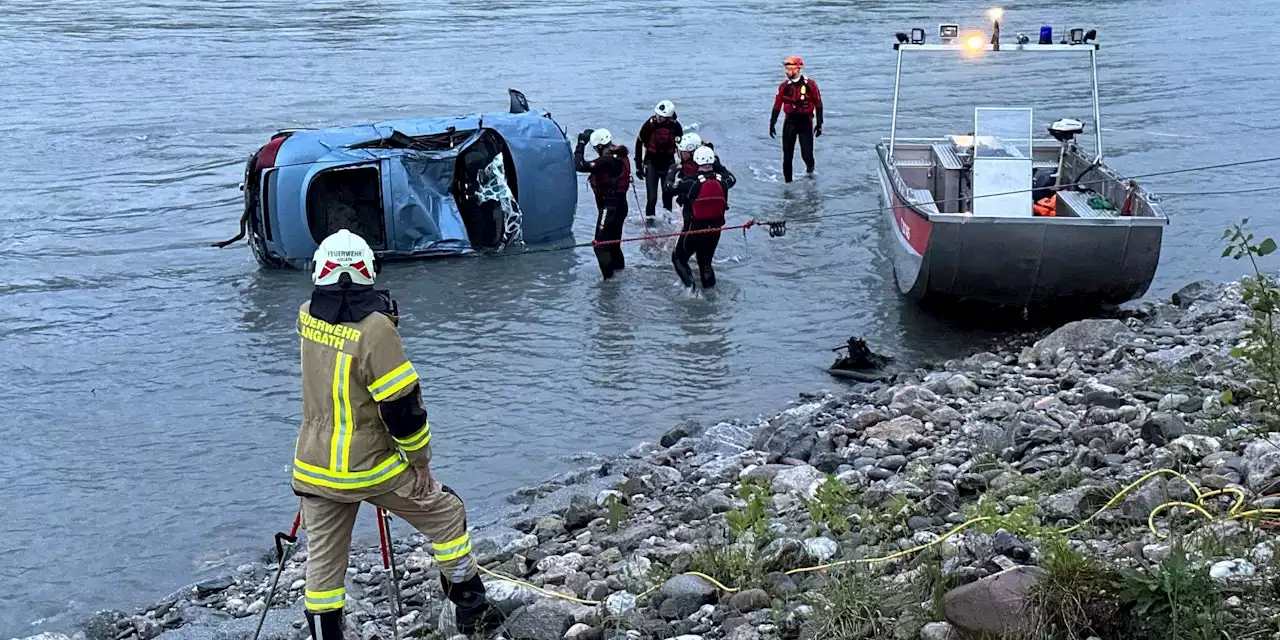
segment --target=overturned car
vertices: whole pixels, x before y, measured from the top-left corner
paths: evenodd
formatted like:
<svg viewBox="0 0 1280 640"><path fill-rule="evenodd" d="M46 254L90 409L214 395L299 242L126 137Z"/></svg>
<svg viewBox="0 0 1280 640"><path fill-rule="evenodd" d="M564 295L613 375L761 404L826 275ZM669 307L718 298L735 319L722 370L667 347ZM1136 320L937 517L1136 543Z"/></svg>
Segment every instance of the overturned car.
<svg viewBox="0 0 1280 640"><path fill-rule="evenodd" d="M547 111L531 109L522 93L509 89L511 110L452 117L409 119L321 129L284 130L276 134L247 160L243 185L244 207L239 236L213 246L226 246L246 237L256 259L264 265L306 269L320 241L343 227L363 237L382 261L497 251L514 244L542 244L570 237L577 203L577 181L569 139Z"/></svg>

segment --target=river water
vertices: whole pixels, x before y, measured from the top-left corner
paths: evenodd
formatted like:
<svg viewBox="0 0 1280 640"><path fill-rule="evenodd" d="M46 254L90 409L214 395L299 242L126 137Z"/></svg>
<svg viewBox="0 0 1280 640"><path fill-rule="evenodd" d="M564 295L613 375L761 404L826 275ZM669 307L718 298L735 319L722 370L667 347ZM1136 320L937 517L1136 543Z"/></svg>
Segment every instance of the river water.
<svg viewBox="0 0 1280 640"><path fill-rule="evenodd" d="M641 3L609 0L558 7L546 2L196 0L8 0L0 5L0 136L7 144L0 185L0 405L4 463L0 469L0 638L65 627L95 607L143 605L189 582L261 554L294 513L287 472L299 413L295 308L309 290L304 274L260 270L243 244L217 251L207 245L235 233L243 159L277 129L506 108L506 87L519 88L571 132L604 125L629 142L658 99L674 99L683 122L716 143L726 165L740 177L730 218L835 216L791 225L785 238L727 233L720 246L720 290L705 299L680 290L664 247L625 246L631 267L618 280L602 284L590 250L391 266L380 279L400 300L406 343L421 372L434 426L437 475L460 491L478 522L503 514L505 493L565 470L576 452L616 453L685 419L747 418L782 407L799 391L838 386L822 370L845 337L864 334L876 349L913 361L962 355L1003 335L926 316L896 296L877 221L872 144L887 133L893 84L892 33L951 20L982 27L985 5L901 0ZM1010 5L1003 31L1037 33L1040 24L1094 26L1101 33L1104 140L1112 166L1136 174L1263 156L1280 95L1275 68L1259 50L1280 28L1274 2L1065 1ZM923 59L904 76L904 134L967 133L975 103L1032 101L1038 129L1061 115L1090 120L1087 59L1055 59L978 81L983 65ZM1274 192L1242 195L1170 196L1162 265L1149 295L1164 296L1192 278L1235 278L1245 265L1219 258L1221 230L1250 212L1260 233L1275 233ZM815 179L781 183L778 142L767 137L768 112L784 55L801 54L828 102ZM1276 164L1147 180L1154 191L1218 191L1265 185L1277 176ZM575 235L588 240L594 217L583 182ZM626 234L641 232L633 213ZM360 532L372 538L368 513Z"/></svg>

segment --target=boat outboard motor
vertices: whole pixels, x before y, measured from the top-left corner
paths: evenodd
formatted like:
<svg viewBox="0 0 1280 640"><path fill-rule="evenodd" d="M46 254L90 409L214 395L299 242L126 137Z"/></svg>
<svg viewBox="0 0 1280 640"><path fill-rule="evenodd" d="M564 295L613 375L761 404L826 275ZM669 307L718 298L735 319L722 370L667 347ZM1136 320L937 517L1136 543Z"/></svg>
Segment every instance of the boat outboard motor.
<svg viewBox="0 0 1280 640"><path fill-rule="evenodd" d="M1033 171L1033 182L1032 199L1034 203L1053 195L1053 188L1056 184L1058 172L1054 169L1042 168Z"/></svg>
<svg viewBox="0 0 1280 640"><path fill-rule="evenodd" d="M1055 186L1061 186L1061 181L1065 173L1065 162L1069 150L1075 146L1074 137L1084 131L1084 124L1078 120L1067 118L1063 118L1051 124L1048 129L1050 134L1061 143L1059 162L1056 174Z"/></svg>

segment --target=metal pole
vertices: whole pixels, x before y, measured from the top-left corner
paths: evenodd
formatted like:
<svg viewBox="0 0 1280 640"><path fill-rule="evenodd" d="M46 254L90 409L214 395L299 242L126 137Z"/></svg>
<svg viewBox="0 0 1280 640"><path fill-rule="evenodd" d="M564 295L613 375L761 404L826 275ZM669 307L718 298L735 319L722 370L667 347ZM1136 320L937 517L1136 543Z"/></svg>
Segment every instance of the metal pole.
<svg viewBox="0 0 1280 640"><path fill-rule="evenodd" d="M902 63L902 50L899 46L896 66L894 96L892 110L889 155L890 162L892 161L895 147L896 127L896 123L898 108L901 69Z"/></svg>
<svg viewBox="0 0 1280 640"><path fill-rule="evenodd" d="M1097 50L1096 46L1090 53L1092 73L1092 79L1094 103L1095 129L1095 138L1097 155L1094 162L1096 164L1102 161L1104 152L1103 147L1102 126L1100 118L1100 106L1098 82L1097 61Z"/></svg>
<svg viewBox="0 0 1280 640"><path fill-rule="evenodd" d="M384 549L390 569L389 583L394 609L394 619L391 624L394 640L399 640L400 636L398 622L403 615L401 600L390 523L390 513L378 506L376 512L385 535L384 540Z"/></svg>

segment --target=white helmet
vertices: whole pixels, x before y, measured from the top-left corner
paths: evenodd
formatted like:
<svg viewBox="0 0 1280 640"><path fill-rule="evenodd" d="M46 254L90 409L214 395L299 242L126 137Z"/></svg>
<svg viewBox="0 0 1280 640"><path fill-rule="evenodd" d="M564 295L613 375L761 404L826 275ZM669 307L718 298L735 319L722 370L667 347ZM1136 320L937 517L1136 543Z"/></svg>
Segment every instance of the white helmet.
<svg viewBox="0 0 1280 640"><path fill-rule="evenodd" d="M693 154L693 161L699 165L713 165L716 160L716 154L710 147L702 146L696 149Z"/></svg>
<svg viewBox="0 0 1280 640"><path fill-rule="evenodd" d="M595 129L590 136L590 143L593 148L610 144L613 140L613 136L609 130L601 128L602 129Z"/></svg>
<svg viewBox="0 0 1280 640"><path fill-rule="evenodd" d="M680 139L678 147L680 151L692 152L702 145L702 141L700 137L697 133L690 132L684 134Z"/></svg>
<svg viewBox="0 0 1280 640"><path fill-rule="evenodd" d="M376 276L374 266L375 255L364 239L346 229L341 229L323 240L314 254L313 283L319 286L337 284L342 274L348 274L352 282L359 285L373 285Z"/></svg>
<svg viewBox="0 0 1280 640"><path fill-rule="evenodd" d="M662 117L673 117L675 114L675 105L670 100L663 100L656 105L654 109L655 114Z"/></svg>

